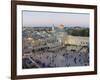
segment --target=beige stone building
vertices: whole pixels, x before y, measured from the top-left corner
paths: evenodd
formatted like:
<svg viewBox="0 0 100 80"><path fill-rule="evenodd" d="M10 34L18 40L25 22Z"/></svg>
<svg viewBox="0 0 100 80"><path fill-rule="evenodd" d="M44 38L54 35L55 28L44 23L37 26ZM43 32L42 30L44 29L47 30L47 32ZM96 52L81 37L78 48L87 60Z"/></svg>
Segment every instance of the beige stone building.
<svg viewBox="0 0 100 80"><path fill-rule="evenodd" d="M64 44L74 45L81 46L88 46L89 42L89 37L85 37L75 36L67 35L64 39Z"/></svg>

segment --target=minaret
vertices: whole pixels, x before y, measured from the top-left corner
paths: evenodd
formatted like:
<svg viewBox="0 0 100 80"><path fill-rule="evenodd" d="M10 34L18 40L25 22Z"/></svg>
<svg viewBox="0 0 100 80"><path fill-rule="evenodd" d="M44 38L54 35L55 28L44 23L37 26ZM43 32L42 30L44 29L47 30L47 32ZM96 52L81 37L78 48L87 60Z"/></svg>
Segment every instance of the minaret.
<svg viewBox="0 0 100 80"><path fill-rule="evenodd" d="M52 32L55 32L55 28L53 27L55 27L53 23L52 30Z"/></svg>

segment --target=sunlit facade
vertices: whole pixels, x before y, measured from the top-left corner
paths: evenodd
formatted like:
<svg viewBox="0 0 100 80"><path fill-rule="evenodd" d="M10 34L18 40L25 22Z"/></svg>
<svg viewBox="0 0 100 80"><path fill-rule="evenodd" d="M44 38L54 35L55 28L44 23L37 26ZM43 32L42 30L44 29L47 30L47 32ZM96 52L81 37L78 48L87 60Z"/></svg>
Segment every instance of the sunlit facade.
<svg viewBox="0 0 100 80"><path fill-rule="evenodd" d="M74 36L68 35L70 36L65 37L64 44L74 45L79 46L88 46L89 42L89 38L87 37Z"/></svg>

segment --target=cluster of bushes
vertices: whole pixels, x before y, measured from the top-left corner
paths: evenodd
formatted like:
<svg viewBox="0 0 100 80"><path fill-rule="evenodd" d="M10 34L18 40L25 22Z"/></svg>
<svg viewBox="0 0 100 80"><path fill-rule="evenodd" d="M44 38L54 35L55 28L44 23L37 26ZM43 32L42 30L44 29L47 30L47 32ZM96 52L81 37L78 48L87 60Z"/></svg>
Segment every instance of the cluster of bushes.
<svg viewBox="0 0 100 80"><path fill-rule="evenodd" d="M66 31L69 35L78 36L89 37L89 28L85 28L77 29L72 28L74 29L67 29Z"/></svg>

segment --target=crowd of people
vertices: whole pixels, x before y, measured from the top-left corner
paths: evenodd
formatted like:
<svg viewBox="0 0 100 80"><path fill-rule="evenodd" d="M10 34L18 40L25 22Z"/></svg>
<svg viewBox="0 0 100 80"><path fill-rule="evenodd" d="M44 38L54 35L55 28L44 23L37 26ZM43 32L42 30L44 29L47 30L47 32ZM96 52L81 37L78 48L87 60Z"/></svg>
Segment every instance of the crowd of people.
<svg viewBox="0 0 100 80"><path fill-rule="evenodd" d="M46 68L51 67L64 67L79 66L88 66L89 64L89 55L88 48L87 47L83 47L80 51L76 52L77 51L67 51L65 47L58 47L60 48L55 48L55 50L53 49L54 50L46 48L43 49L39 49L41 50L35 52L35 50L30 57L31 59L37 63L40 67L41 68L43 68L48 67ZM83 49L87 50L85 51L87 52L82 52Z"/></svg>

